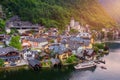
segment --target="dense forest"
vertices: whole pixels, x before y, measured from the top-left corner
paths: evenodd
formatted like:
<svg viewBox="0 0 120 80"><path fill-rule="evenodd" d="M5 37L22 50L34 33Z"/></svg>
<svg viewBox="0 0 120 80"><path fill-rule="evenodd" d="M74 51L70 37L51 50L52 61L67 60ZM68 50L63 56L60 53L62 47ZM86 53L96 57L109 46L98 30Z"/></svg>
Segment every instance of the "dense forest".
<svg viewBox="0 0 120 80"><path fill-rule="evenodd" d="M58 27L60 29L64 29L67 24L69 24L70 19L73 17L74 17L74 19L79 21L81 25L89 24L93 29L98 28L96 29L103 27L110 27L115 25L115 23L103 9L99 3L98 0L0 0L0 3L3 7L7 17L8 18L14 15L16 15L20 16L22 20L27 20L32 22L33 23L39 23L46 26L47 27Z"/></svg>

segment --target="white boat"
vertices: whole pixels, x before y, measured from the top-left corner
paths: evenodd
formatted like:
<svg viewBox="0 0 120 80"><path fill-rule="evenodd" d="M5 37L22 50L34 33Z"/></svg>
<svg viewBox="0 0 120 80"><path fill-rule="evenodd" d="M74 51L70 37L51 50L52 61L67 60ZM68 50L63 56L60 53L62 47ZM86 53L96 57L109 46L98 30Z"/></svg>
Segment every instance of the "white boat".
<svg viewBox="0 0 120 80"><path fill-rule="evenodd" d="M93 67L97 66L95 65L97 64L93 61L89 61L89 62L80 63L73 67L76 69L83 69Z"/></svg>

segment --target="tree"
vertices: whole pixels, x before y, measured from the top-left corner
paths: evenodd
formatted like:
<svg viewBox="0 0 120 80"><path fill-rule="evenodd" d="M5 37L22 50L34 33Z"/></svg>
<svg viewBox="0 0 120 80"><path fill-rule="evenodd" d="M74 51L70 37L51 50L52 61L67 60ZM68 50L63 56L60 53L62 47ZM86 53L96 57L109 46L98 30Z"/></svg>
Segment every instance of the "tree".
<svg viewBox="0 0 120 80"><path fill-rule="evenodd" d="M74 34L79 33L79 31L74 29L71 29L70 32L70 34Z"/></svg>
<svg viewBox="0 0 120 80"><path fill-rule="evenodd" d="M0 18L0 34L5 33L5 21L4 20Z"/></svg>
<svg viewBox="0 0 120 80"><path fill-rule="evenodd" d="M2 59L0 59L0 67L3 67L4 65L4 60Z"/></svg>
<svg viewBox="0 0 120 80"><path fill-rule="evenodd" d="M79 21L81 25L83 25L87 24L91 25L93 29L97 29L98 30L102 28L103 27L109 27L115 25L116 25L114 20L109 17L109 16L103 9L100 5L98 1L99 0L1 0L0 3L3 6L4 10L5 14L6 12L6 17L8 18L12 16L16 15L20 16L22 20L27 20L32 22L33 23L39 23L47 27L48 28L52 27L56 27L62 30L64 30L66 25L68 25L71 18L72 17L73 17L78 21Z"/></svg>
<svg viewBox="0 0 120 80"><path fill-rule="evenodd" d="M20 40L20 36L13 36L11 39L10 44L9 45L13 47L18 49L19 50L23 49L22 48Z"/></svg>

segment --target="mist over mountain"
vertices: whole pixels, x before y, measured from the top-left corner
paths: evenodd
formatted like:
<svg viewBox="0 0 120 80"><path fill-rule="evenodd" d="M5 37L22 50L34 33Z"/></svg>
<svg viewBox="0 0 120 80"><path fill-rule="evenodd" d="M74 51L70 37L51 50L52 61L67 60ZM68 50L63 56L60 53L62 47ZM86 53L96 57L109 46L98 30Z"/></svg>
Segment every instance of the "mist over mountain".
<svg viewBox="0 0 120 80"><path fill-rule="evenodd" d="M119 23L120 23L120 0L99 0L99 1L108 13L109 15Z"/></svg>

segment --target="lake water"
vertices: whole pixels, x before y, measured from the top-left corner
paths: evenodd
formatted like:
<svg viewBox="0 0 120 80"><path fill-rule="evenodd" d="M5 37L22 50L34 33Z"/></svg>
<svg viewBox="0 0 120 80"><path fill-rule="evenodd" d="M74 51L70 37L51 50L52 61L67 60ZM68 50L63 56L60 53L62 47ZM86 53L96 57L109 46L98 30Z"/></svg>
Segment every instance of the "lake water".
<svg viewBox="0 0 120 80"><path fill-rule="evenodd" d="M110 44L109 45L110 49L110 53L108 55L104 56L104 58L106 62L106 64L100 64L98 67L86 69L84 70L75 70L73 67L73 65L65 67L61 69L43 69L42 71L36 72L32 70L27 69L23 69L16 71L18 70L13 71L1 72L0 75L0 80L120 80L120 44L116 43L112 43ZM101 66L104 66L108 69L101 69L100 65Z"/></svg>

